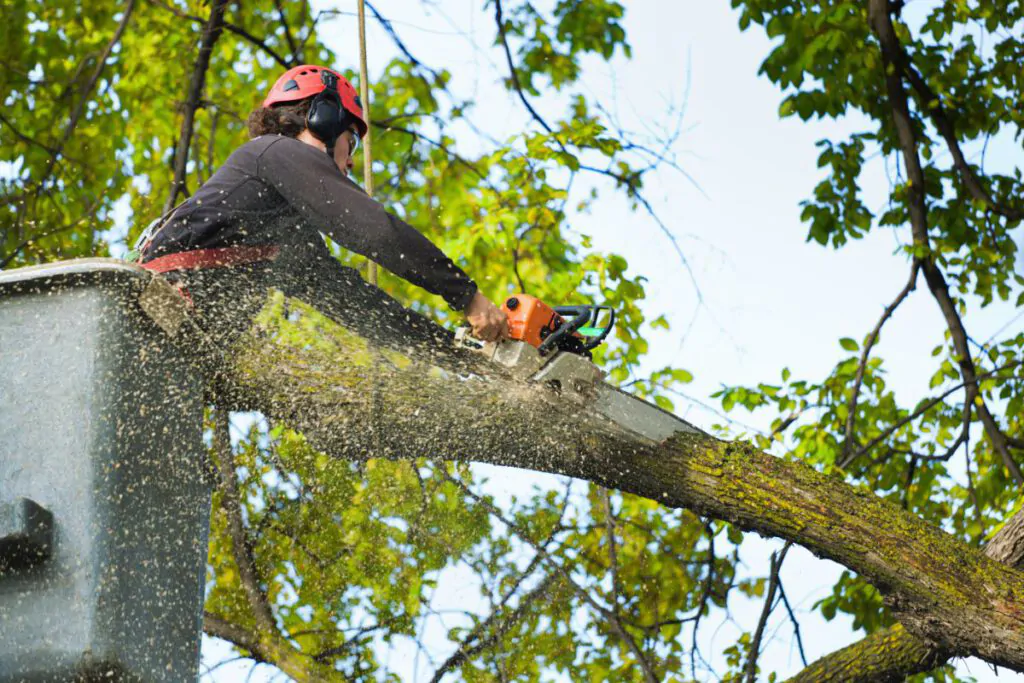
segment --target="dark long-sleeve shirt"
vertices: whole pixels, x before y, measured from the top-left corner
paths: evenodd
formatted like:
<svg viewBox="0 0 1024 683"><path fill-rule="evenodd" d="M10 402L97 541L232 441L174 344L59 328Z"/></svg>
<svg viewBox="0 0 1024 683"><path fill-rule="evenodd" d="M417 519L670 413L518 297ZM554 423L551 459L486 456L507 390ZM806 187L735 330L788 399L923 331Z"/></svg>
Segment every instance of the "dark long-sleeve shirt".
<svg viewBox="0 0 1024 683"><path fill-rule="evenodd" d="M279 245L286 249L321 239L317 231L325 233L344 248L368 257L409 282L441 297L455 310L464 310L476 291L476 284L426 237L382 207L342 173L326 153L294 138L271 135L258 137L237 149L214 175L174 213L144 251L143 262L176 252L242 245L248 246Z"/></svg>

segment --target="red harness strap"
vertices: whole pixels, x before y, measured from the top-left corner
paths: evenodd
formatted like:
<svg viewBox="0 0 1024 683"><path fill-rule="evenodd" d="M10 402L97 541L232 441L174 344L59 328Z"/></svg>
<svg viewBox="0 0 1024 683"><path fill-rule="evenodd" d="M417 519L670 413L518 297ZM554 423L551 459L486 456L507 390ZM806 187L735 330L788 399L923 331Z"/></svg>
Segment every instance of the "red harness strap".
<svg viewBox="0 0 1024 683"><path fill-rule="evenodd" d="M175 253L160 257L139 265L144 268L156 273L164 273L172 271L223 267L272 260L279 254L280 247L273 245L265 246L241 246L194 250Z"/></svg>

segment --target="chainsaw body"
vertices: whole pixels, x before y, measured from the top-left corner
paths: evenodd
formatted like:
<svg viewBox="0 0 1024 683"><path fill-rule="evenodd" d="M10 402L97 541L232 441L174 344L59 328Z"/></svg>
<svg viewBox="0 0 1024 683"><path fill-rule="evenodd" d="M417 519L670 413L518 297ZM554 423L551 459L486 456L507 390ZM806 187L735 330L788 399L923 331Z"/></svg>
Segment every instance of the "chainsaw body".
<svg viewBox="0 0 1024 683"><path fill-rule="evenodd" d="M549 306L535 297L519 294L506 298L501 307L508 317L511 338L497 343L485 343L470 337L468 327L457 331L456 340L459 345L481 352L491 360L504 366L520 379L545 384L559 394L582 398L592 393L596 383L603 379L605 373L591 362L591 350L597 347L607 337L614 325L615 313L610 307L593 305L565 306Z"/></svg>
<svg viewBox="0 0 1024 683"><path fill-rule="evenodd" d="M565 351L591 358L590 351L602 343L614 326L615 311L607 306L588 305L551 307L534 297L522 293L506 298L501 307L508 317L511 339L527 343L536 348L543 357L553 351ZM606 322L601 324L600 319L603 314L607 316Z"/></svg>
<svg viewBox="0 0 1024 683"><path fill-rule="evenodd" d="M509 319L511 339L495 342L483 342L472 337L468 328L460 328L456 334L456 344L481 354L490 361L502 366L516 379L545 387L552 401L573 401L582 408L584 415L589 415L607 425L613 425L642 441L659 443L679 432L697 432L695 428L672 414L604 382L605 373L590 361L592 351L610 334L615 318L614 311L606 306L549 306L529 295L515 295L505 300L502 307Z"/></svg>

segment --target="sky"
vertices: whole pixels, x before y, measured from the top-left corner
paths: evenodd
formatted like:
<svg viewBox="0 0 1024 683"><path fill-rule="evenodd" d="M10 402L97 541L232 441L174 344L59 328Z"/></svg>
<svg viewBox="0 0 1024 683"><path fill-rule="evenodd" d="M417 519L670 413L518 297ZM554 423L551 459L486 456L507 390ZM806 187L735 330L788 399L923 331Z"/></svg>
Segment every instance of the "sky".
<svg viewBox="0 0 1024 683"><path fill-rule="evenodd" d="M625 255L633 272L648 277L646 310L650 318L663 313L674 326L670 332L652 334L647 370L670 364L689 369L696 378L686 393L706 401L720 386L777 381L783 367L811 381L824 377L840 357L839 337L863 338L906 281L910 266L895 252L907 233L880 231L837 252L805 241L806 229L799 219L800 205L823 175L817 167L815 141L857 129L864 121L814 122L778 118L780 91L756 71L771 45L758 27L741 34L735 13L724 0L639 0L627 4L626 29L633 51L632 60L616 59L611 67L592 61L585 62L584 88L635 130L670 119L670 107L685 105L683 131L674 152L692 181L672 169L662 169L648 179L648 196L683 248L700 291L696 290L669 242L647 216L632 213L622 200L603 200L591 214L572 217L573 227L592 236L596 249ZM528 126L526 114L499 87L500 54L482 59L473 44L487 49L493 34L492 14L477 0L377 0L376 7L392 21L413 54L429 65L451 69L455 93L474 94L477 104L470 118L501 139ZM929 351L941 338L943 323L937 307L923 287L891 320L877 350L890 367L888 381L904 399L924 395L931 372ZM860 638L841 616L830 623L810 612L814 602L828 593L841 568L794 547L781 575L799 615L809 661ZM355 69L358 62L354 0L319 1L314 8L336 8L345 13L321 25L320 36L338 55L337 67ZM775 611L761 665L785 678L802 668L781 610ZM702 647L711 654L731 644L740 627L751 631L761 608L761 601L732 600L731 618L708 629ZM554 477L480 467L498 499L529 487L558 485ZM883 206L894 167L892 161L877 157L868 164L861 190L870 208ZM372 21L368 31L370 75L396 53L390 39ZM983 339L1013 318L1010 306L995 306L970 318ZM782 544L752 537L744 546L743 557L749 568L765 571L768 554ZM994 168L1020 164L1020 148L1007 140L995 140L986 154ZM680 403L677 413L705 429L722 420L697 404ZM1008 681L1020 678L1004 671L997 679L981 661L969 659L958 667L981 681ZM206 681L245 681L249 668L227 665ZM220 662L228 649L208 638L204 641L204 664ZM452 588L440 598L454 603L473 599L471 590ZM562 113L558 97L535 101L541 112ZM741 421L763 430L770 416L737 414ZM393 663L405 680L414 681L412 666ZM269 680L270 676L258 670L251 680ZM1002 334L1017 332L1024 324L1016 323Z"/></svg>

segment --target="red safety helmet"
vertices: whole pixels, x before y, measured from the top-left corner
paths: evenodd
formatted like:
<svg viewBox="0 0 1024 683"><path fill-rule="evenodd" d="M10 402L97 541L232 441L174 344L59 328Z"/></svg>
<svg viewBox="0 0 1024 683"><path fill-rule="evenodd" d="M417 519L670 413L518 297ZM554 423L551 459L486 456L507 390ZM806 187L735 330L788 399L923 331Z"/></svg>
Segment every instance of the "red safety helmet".
<svg viewBox="0 0 1024 683"><path fill-rule="evenodd" d="M262 107L267 108L276 104L300 101L317 95L327 89L321 72L332 74L337 80L337 91L342 107L355 121L360 137L364 137L368 129L360 99L356 90L348 80L339 73L329 68L313 65L301 65L288 70L279 77L262 103Z"/></svg>

